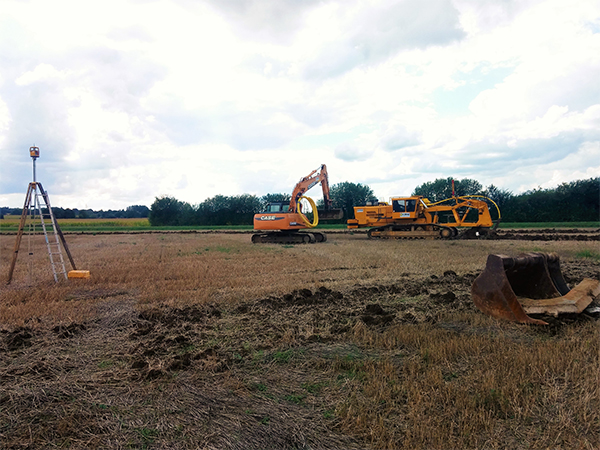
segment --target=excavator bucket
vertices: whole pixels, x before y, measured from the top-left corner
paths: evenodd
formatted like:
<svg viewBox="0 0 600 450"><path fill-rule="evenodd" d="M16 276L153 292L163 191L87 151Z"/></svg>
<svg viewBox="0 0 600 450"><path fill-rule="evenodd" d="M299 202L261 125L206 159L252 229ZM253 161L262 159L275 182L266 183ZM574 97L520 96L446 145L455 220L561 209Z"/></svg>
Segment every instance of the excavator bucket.
<svg viewBox="0 0 600 450"><path fill-rule="evenodd" d="M317 211L319 219L320 220L325 220L323 221L331 220L335 220L342 219L343 217L343 210L341 209L319 209Z"/></svg>
<svg viewBox="0 0 600 450"><path fill-rule="evenodd" d="M566 313L581 313L600 293L600 281L586 278L573 289L569 289L560 270L559 256L554 253L528 253L514 257L493 254L489 255L485 269L474 281L471 291L474 303L481 311L494 317L529 324L548 325L544 320L532 318L527 314L547 314L555 316Z"/></svg>

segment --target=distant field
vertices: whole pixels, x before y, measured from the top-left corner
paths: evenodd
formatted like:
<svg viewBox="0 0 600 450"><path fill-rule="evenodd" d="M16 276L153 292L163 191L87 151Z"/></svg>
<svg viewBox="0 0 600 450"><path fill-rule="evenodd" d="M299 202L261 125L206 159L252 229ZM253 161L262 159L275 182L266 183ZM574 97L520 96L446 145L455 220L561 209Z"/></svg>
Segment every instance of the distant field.
<svg viewBox="0 0 600 450"><path fill-rule="evenodd" d="M95 226L150 226L149 222L147 218L117 218L113 219L95 218L71 218L67 219L58 219L58 222L62 225L69 225L80 226L84 225ZM11 224L18 223L20 219L20 215L5 215L0 224L6 223Z"/></svg>
<svg viewBox="0 0 600 450"><path fill-rule="evenodd" d="M120 219L58 219L59 225L63 231L85 231L104 230L109 229L114 230L135 229L137 230L146 228L150 229L151 227L147 218L133 218L131 219L124 218ZM12 215L6 215L0 222L0 230L6 232L17 231L20 219L20 216Z"/></svg>
<svg viewBox="0 0 600 450"><path fill-rule="evenodd" d="M62 230L66 232L92 232L114 231L177 230L208 230L212 229L217 230L221 229L244 230L253 230L252 224L242 225L200 226L174 226L152 227L147 218L123 218L121 219L57 219ZM529 222L527 223L502 223L499 228L501 229L548 228L600 228L600 222L543 222L541 223ZM17 232L20 218L20 216L14 215L6 215L0 221L0 232L7 232L5 233ZM346 224L321 224L316 228L323 229L346 229Z"/></svg>

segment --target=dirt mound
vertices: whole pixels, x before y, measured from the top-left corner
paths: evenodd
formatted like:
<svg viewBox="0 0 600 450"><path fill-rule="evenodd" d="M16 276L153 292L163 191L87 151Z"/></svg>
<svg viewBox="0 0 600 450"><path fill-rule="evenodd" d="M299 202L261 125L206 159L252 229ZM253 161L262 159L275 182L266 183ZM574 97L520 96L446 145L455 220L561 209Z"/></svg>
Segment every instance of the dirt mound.
<svg viewBox="0 0 600 450"><path fill-rule="evenodd" d="M31 346L32 345L31 340L33 337L32 330L27 327L21 327L9 332L10 331L5 330L1 330L2 335L2 340L5 346L8 351L12 351Z"/></svg>
<svg viewBox="0 0 600 450"><path fill-rule="evenodd" d="M562 229L553 229L530 229L508 230L498 230L492 239L517 240L540 241L600 241L600 230Z"/></svg>

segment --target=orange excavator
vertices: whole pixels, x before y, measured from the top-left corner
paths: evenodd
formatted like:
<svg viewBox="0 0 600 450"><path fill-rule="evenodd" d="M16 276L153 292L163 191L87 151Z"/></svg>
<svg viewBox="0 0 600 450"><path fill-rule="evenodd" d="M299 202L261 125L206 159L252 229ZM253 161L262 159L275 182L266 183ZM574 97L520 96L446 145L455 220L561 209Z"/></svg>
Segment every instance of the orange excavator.
<svg viewBox="0 0 600 450"><path fill-rule="evenodd" d="M252 243L273 243L290 244L324 242L327 240L325 233L313 231L307 232L301 230L317 227L319 219L326 220L342 219L343 211L339 209L333 209L329 191L328 173L325 164L312 171L308 176L301 178L295 187L289 202L272 202L267 205L266 211L255 215L253 222L256 233L252 236ZM324 210L317 210L315 202L309 197L303 196L307 191L319 183L323 189ZM312 210L312 220L310 216L308 206L303 200L307 202Z"/></svg>

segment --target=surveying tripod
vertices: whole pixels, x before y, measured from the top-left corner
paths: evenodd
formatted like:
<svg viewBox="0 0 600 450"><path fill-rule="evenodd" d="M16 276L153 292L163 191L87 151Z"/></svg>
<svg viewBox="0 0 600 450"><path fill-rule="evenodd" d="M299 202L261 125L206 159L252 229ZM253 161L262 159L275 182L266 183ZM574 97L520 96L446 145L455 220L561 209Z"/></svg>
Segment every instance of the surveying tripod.
<svg viewBox="0 0 600 450"><path fill-rule="evenodd" d="M39 215L44 235L53 274L56 283L60 277L68 280L68 277L61 248L61 242L73 269L76 270L75 264L63 234L53 213L50 203L48 194L44 189L40 182L35 181L35 161L39 156L39 147L30 147L30 155L33 159L33 175L34 181L29 183L21 216L12 259L8 276L7 285L11 282L27 218L31 214L33 221L37 209Z"/></svg>

